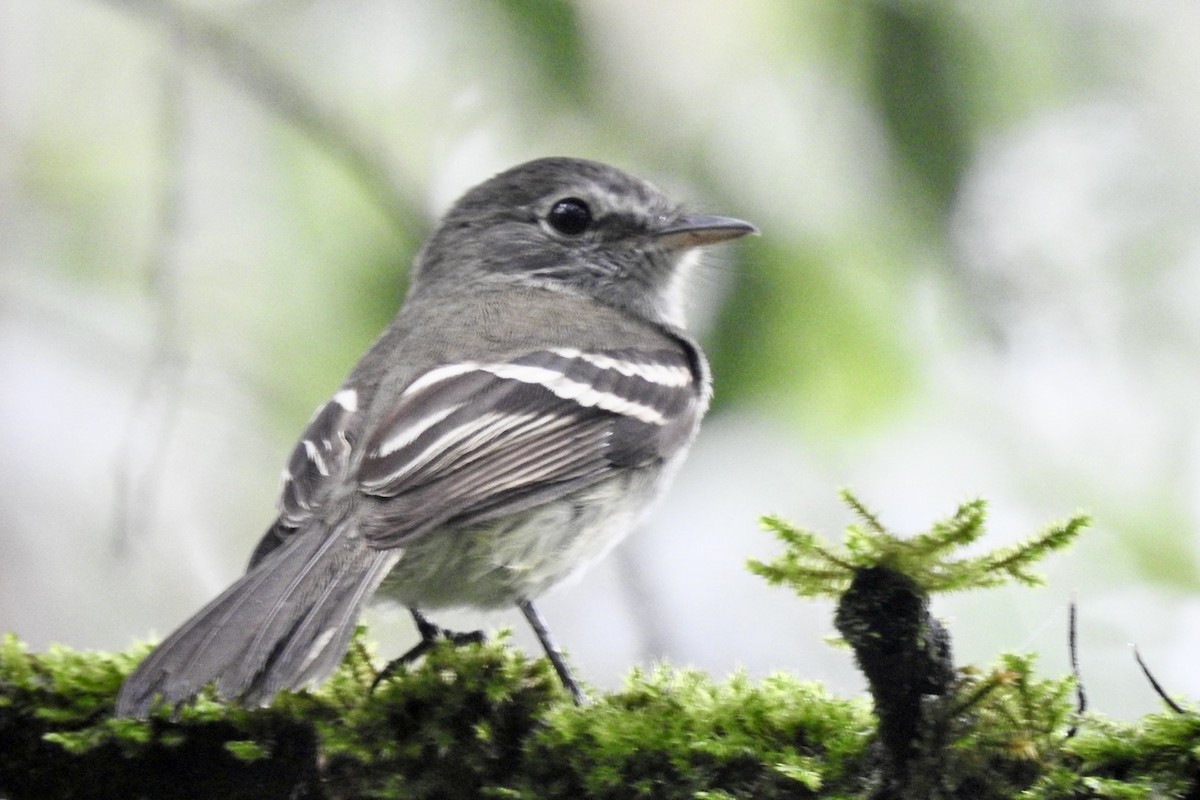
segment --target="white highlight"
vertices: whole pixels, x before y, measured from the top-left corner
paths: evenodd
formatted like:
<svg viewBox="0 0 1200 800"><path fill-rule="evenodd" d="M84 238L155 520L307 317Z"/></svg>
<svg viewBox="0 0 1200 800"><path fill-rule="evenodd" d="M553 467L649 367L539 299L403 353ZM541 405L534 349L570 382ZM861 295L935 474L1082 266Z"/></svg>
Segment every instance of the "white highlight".
<svg viewBox="0 0 1200 800"><path fill-rule="evenodd" d="M680 365L651 364L619 360L603 354L589 353L570 348L555 348L550 351L563 357L581 359L601 369L612 369L623 375L640 378L649 382L669 387L680 388L690 384L692 377L689 369Z"/></svg>
<svg viewBox="0 0 1200 800"><path fill-rule="evenodd" d="M664 319L679 328L685 328L685 296L684 285L688 277L702 258L703 250L699 247L694 247L677 256L676 267L672 272L666 286L660 291L655 304Z"/></svg>
<svg viewBox="0 0 1200 800"><path fill-rule="evenodd" d="M334 636L337 632L336 628L326 628L314 639L301 665L301 672L307 670L320 656Z"/></svg>
<svg viewBox="0 0 1200 800"><path fill-rule="evenodd" d="M409 384L402 396L409 396L420 392L440 382L478 369L480 365L476 362L462 362L462 363L446 365L428 371Z"/></svg>
<svg viewBox="0 0 1200 800"><path fill-rule="evenodd" d="M346 411L352 413L358 411L358 398L356 390L350 388L339 390L331 399Z"/></svg>
<svg viewBox="0 0 1200 800"><path fill-rule="evenodd" d="M324 460L317 447L312 441L306 439L301 442L308 458L317 468L319 473L323 476L328 477L329 472Z"/></svg>
<svg viewBox="0 0 1200 800"><path fill-rule="evenodd" d="M628 400L610 392L597 391L591 385L566 378L561 372L542 367L505 363L484 365L482 369L501 378L515 380L525 383L541 385L560 398L573 401L585 407L595 407L634 418L649 424L664 425L667 420L659 411L649 406Z"/></svg>
<svg viewBox="0 0 1200 800"><path fill-rule="evenodd" d="M434 459L452 450L456 450L465 453L471 453L475 446L484 444L496 435L497 423L507 423L507 428L521 421L522 417L491 412L480 416L466 424L453 428L430 444L418 454L387 475L377 480L363 482L363 486L369 490L379 489L396 480L415 471ZM470 441L472 436L477 441ZM466 447L462 446L466 439ZM474 456L479 457L477 451Z"/></svg>
<svg viewBox="0 0 1200 800"><path fill-rule="evenodd" d="M395 452L414 441L425 431L459 409L462 404L455 404L446 408L424 417L419 418L411 424L395 432L384 441L377 450L377 455L383 457Z"/></svg>

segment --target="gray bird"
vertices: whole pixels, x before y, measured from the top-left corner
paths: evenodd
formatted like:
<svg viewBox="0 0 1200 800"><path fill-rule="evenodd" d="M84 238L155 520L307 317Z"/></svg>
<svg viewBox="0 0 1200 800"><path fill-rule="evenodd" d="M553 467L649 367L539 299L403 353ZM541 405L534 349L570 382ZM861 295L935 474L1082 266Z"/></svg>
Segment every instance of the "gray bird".
<svg viewBox="0 0 1200 800"><path fill-rule="evenodd" d="M445 632L427 620L421 610L454 606L519 607L530 622L564 684L578 703L583 696L530 601L606 553L634 527L683 459L709 403L710 373L699 346L683 329L683 288L696 248L755 232L754 226L738 219L687 214L651 185L603 163L549 157L517 166L470 190L451 208L417 256L410 290L397 316L309 423L284 470L278 517L256 548L247 573L159 644L123 684L116 702L117 715L144 717L157 701L177 707L214 681L218 696L259 706L279 692L321 682L341 660L363 606L375 593L410 608L423 639L414 653Z"/></svg>

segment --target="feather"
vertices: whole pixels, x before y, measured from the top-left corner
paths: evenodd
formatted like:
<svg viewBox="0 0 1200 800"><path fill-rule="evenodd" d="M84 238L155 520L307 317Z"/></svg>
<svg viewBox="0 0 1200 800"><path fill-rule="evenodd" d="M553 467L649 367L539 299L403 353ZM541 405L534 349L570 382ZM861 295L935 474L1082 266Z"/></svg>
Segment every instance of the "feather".
<svg viewBox="0 0 1200 800"><path fill-rule="evenodd" d="M328 532L310 527L267 555L250 571L163 641L139 666L123 684L115 705L118 716L145 717L156 698L173 707L193 696L198 688L216 680L217 694L223 698L240 697L251 703L264 703L280 689L294 689L326 677L344 653L362 604L400 557L401 551L382 552L370 549L344 525Z"/></svg>

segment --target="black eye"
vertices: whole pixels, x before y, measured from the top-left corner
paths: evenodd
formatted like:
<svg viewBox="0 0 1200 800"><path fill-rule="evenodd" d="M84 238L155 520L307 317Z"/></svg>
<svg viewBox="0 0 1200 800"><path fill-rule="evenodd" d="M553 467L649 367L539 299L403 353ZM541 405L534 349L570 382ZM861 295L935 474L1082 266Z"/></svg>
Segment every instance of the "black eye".
<svg viewBox="0 0 1200 800"><path fill-rule="evenodd" d="M568 236L576 236L583 233L588 228L592 221L591 211L587 204L581 199L571 197L557 201L550 209L546 218L548 224L558 233Z"/></svg>

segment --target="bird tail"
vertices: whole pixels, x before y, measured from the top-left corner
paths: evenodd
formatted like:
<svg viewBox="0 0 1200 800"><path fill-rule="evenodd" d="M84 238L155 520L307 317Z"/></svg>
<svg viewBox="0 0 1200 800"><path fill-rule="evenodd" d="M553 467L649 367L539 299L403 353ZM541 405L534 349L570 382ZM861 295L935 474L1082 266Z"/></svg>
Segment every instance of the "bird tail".
<svg viewBox="0 0 1200 800"><path fill-rule="evenodd" d="M319 682L334 670L348 646L360 610L400 556L399 550L379 551L369 548L345 521L331 531L303 530L268 554L246 574L161 643L123 683L115 703L117 716L146 717L156 698L174 707L194 697L205 685L215 681L216 694L223 699L237 698L250 705L265 705L277 692Z"/></svg>

